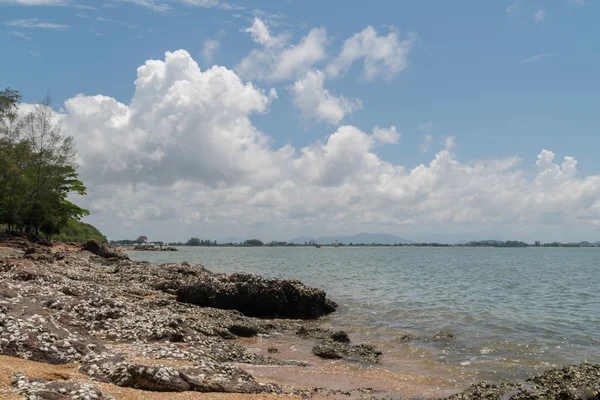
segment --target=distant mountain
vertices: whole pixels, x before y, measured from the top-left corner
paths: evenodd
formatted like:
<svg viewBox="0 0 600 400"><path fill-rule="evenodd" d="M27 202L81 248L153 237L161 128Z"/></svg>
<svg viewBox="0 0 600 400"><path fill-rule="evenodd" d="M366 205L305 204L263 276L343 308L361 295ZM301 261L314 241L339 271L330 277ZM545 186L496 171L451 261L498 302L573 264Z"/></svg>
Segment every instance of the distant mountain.
<svg viewBox="0 0 600 400"><path fill-rule="evenodd" d="M346 236L324 236L316 238L310 237L298 237L287 241L290 243L301 244L312 241L318 244L325 245L335 243L336 241L341 244L347 244L351 243L356 244L370 244L374 243L381 244L405 244L414 243L413 241L392 235L388 234L382 234L378 233L374 234L368 233L361 233L356 235Z"/></svg>

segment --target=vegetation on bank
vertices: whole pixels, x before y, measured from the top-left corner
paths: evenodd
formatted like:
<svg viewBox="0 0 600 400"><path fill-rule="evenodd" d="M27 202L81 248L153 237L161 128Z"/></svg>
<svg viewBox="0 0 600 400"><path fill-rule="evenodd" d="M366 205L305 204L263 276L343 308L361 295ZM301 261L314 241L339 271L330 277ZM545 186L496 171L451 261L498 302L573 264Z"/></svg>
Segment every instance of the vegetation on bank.
<svg viewBox="0 0 600 400"><path fill-rule="evenodd" d="M98 229L91 225L80 221L69 221L59 234L54 237L55 240L63 242L86 242L90 240L97 240L101 242L107 242L107 239Z"/></svg>
<svg viewBox="0 0 600 400"><path fill-rule="evenodd" d="M78 206L67 199L70 194L86 195L86 188L78 178L73 138L62 135L60 122L51 108L52 102L48 95L41 104L36 105L32 112L26 113L19 109L21 97L18 91L8 88L0 92L0 224L5 225L6 229L20 232L35 237L51 238L59 234L84 216L89 215L89 211Z"/></svg>

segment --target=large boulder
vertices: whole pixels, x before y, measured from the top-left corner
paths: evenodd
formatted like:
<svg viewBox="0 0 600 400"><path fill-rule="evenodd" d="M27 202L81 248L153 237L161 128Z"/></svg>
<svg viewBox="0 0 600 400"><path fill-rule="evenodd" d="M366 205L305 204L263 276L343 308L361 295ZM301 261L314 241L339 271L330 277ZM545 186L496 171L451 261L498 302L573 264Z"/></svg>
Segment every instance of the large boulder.
<svg viewBox="0 0 600 400"><path fill-rule="evenodd" d="M107 243L103 243L97 240L90 240L84 244L83 250L86 250L94 254L104 258L111 259L115 258L118 259L124 259L129 258L125 254L121 253L110 247Z"/></svg>
<svg viewBox="0 0 600 400"><path fill-rule="evenodd" d="M209 307L224 309L235 309L248 316L259 317L269 317L309 319L316 318L335 311L337 304L326 297L324 290L307 287L297 280L287 279L264 278L254 274L237 273L229 275L219 275L206 277L193 285L181 288L176 292L178 301Z"/></svg>

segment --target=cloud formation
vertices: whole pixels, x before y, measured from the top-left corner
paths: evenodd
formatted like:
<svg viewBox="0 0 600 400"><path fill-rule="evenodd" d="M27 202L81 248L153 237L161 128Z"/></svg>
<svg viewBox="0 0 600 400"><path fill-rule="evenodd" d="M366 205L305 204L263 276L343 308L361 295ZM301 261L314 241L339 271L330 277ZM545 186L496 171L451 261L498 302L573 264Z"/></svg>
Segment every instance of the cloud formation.
<svg viewBox="0 0 600 400"><path fill-rule="evenodd" d="M6 22L6 24L13 27L28 28L37 28L46 29L61 30L65 30L70 29L68 25L54 23L40 20L36 18L31 18L33 19L29 19L15 20Z"/></svg>
<svg viewBox="0 0 600 400"><path fill-rule="evenodd" d="M407 57L416 39L416 35L410 33L405 39L400 40L398 33L393 29L386 35L379 36L376 30L372 26L368 26L364 30L347 39L343 45L339 55L327 66L326 71L330 77L337 77L341 75L351 67L353 63L363 58L363 66L362 75L368 82L379 78L390 79L400 72L408 67Z"/></svg>
<svg viewBox="0 0 600 400"><path fill-rule="evenodd" d="M288 88L292 96L292 100L296 107L301 111L302 115L305 119L336 125L347 115L362 107L362 104L359 99L353 101L349 100L342 96L337 97L331 94L328 90L324 89L324 73L319 70L311 70L301 79L298 80Z"/></svg>
<svg viewBox="0 0 600 400"><path fill-rule="evenodd" d="M261 46L261 48L252 50L238 65L234 70L245 79L258 80L280 81L293 79L306 73L316 63L325 58L325 47L327 40L327 33L325 28L314 28L295 45L290 44L291 37L285 34L277 35L272 34L264 21L256 16L252 26L243 31L251 35L253 41Z"/></svg>
<svg viewBox="0 0 600 400"><path fill-rule="evenodd" d="M545 149L538 155L535 173L530 177L516 157L463 163L454 152L454 140L448 137L445 149L435 154L430 162L411 167L390 163L377 154L381 146L402 146L396 127L374 127L370 133L351 125L340 126L325 138L298 149L290 145L274 148L272 139L251 122L252 115L267 113L277 94L244 81L232 70L216 66L203 71L185 50L165 54L165 60L150 60L138 69L133 98L127 105L107 96L77 96L66 101L63 122L65 133L74 136L80 155L80 175L89 188L87 197L78 202L93 212L89 220L113 238L145 234L156 240L184 240L193 235L213 238L230 235L285 239L298 234L376 231L414 236L434 233L452 237L466 233L511 238L541 240L563 239L568 234L592 235L600 224L600 176L577 177L577 160L569 156L557 163L555 153Z"/></svg>

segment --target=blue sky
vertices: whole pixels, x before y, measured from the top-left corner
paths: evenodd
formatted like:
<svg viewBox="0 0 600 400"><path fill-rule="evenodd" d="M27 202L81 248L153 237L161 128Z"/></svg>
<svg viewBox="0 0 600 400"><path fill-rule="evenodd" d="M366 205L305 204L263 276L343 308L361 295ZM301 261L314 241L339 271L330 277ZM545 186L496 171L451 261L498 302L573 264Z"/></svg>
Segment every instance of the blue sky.
<svg viewBox="0 0 600 400"><path fill-rule="evenodd" d="M399 1L252 1L223 3L216 0L142 1L0 0L0 50L4 61L0 65L0 85L20 89L27 104L36 102L50 89L58 112L64 112L64 102L79 94L90 96L101 94L128 105L136 93L136 70L148 60L165 60L165 51L185 50L203 71L215 64L236 72L244 82L250 81L262 90L276 89L277 95L265 112L252 113L249 120L268 140L273 151L289 144L300 154L302 149L327 141L340 125L350 125L368 134L375 127L395 126L401 137L397 143L376 143L370 150L383 162L410 170L420 164L429 165L436 154L450 148L455 159L467 165L488 160L520 158L519 170L531 183L537 178L536 158L544 148L555 153L558 165L566 155L576 157L578 179L600 175L599 76L600 6L592 0L520 1ZM305 69L282 79L248 77L238 67L253 49L264 50L247 29L256 25L256 18L269 30L271 37L286 37L285 48L293 48L313 29L323 28L326 34L318 61L312 61L307 69L324 72L324 88L331 96L344 97L350 105L340 120L315 117L314 111L301 110L290 86L303 79ZM374 78L365 80L362 59L358 57L341 76L332 77L326 69L340 53L346 41L371 26L381 38L393 32L398 41L410 40L402 59L402 66L393 72L380 68ZM265 236L330 233L314 224L282 227L252 228L256 223L239 221L240 225L223 230L223 234L245 233ZM485 233L483 218L477 228L450 229L445 237ZM403 223L395 227L372 225L370 229L409 236L413 232ZM522 235L525 239L546 229L537 223L528 223ZM107 216L93 220L112 234L118 234ZM362 226L356 221L335 229L355 232ZM504 235L511 235L512 223L503 222ZM215 47L209 60L206 51L211 42ZM595 233L596 224L580 236ZM592 215L595 209L586 209L582 214ZM145 219L148 229L158 229ZM414 236L432 234L425 230Z"/></svg>

